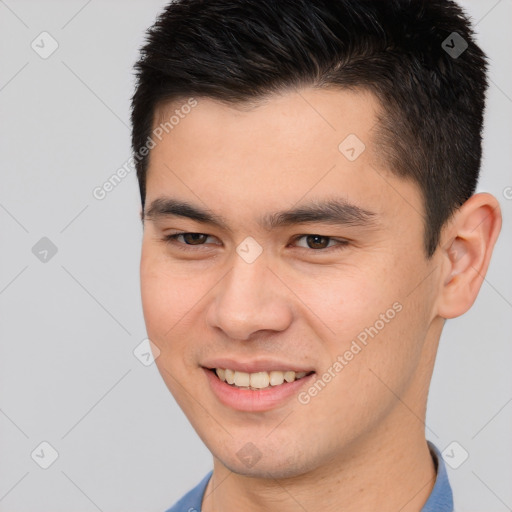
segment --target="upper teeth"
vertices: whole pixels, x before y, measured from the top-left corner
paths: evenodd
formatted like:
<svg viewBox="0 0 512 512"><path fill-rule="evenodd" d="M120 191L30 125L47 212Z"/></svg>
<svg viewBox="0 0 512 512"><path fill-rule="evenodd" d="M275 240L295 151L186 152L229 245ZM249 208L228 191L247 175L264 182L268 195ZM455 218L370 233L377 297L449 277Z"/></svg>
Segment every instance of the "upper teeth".
<svg viewBox="0 0 512 512"><path fill-rule="evenodd" d="M227 383L236 385L236 387L261 389L266 388L270 385L275 386L283 384L284 381L289 382L299 379L305 376L308 372L282 371L277 371L249 373L218 368L215 370L217 375L222 381L226 381Z"/></svg>

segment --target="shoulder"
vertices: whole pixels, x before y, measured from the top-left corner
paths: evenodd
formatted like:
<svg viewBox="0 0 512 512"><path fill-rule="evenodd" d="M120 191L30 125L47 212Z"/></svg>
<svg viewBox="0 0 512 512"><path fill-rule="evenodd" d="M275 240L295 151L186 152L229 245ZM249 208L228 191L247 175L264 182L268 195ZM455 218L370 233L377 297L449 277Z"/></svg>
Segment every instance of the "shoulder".
<svg viewBox="0 0 512 512"><path fill-rule="evenodd" d="M189 491L177 502L165 512L200 512L202 500L206 487L213 471L210 471L199 483L198 485Z"/></svg>

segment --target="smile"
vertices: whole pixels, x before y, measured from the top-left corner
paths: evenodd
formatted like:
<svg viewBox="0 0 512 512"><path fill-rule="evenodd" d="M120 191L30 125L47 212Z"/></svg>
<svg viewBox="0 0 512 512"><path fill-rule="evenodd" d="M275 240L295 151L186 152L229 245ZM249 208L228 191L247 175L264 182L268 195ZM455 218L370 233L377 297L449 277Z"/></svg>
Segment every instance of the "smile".
<svg viewBox="0 0 512 512"><path fill-rule="evenodd" d="M258 390L274 386L280 386L285 382L290 383L300 379L313 372L297 372L289 370L285 371L263 371L251 373L220 368L212 369L221 381L233 386L241 389Z"/></svg>

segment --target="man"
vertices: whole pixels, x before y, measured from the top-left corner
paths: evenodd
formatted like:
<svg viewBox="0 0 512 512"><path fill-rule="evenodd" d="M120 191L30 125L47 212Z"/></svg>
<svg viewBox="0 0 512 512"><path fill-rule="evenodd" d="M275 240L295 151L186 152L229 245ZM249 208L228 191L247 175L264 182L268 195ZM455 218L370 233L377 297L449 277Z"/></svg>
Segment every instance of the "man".
<svg viewBox="0 0 512 512"><path fill-rule="evenodd" d="M452 494L439 448L425 438L426 401L440 335L446 319L460 316L471 307L481 286L502 223L498 200L486 193L475 194L481 156L481 137L487 64L463 12L454 2L443 0L209 0L179 0L169 5L151 29L137 66L138 79L132 107L133 142L142 202L143 238L141 264L141 287L145 321L162 378L213 456L213 471L169 511L362 511L441 512L453 510Z"/></svg>

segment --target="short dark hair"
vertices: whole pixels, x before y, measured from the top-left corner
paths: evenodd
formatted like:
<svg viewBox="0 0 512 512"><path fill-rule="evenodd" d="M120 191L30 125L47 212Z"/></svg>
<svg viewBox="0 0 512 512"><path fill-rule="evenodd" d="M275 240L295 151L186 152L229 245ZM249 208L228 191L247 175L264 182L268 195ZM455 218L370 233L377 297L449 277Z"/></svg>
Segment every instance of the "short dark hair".
<svg viewBox="0 0 512 512"><path fill-rule="evenodd" d="M206 97L230 104L244 104L295 88L310 87L333 87L370 90L379 99L384 114L379 117L377 143L392 173L413 180L420 188L425 206L425 250L429 257L436 251L444 222L475 192L481 160L481 136L487 84L487 58L475 42L469 19L458 5L450 0L175 0L167 6L147 33L147 39L136 64L136 88L132 100L132 148L137 157L136 166L142 204L144 209L149 155L139 156L151 133L156 111L170 102L191 97Z"/></svg>

